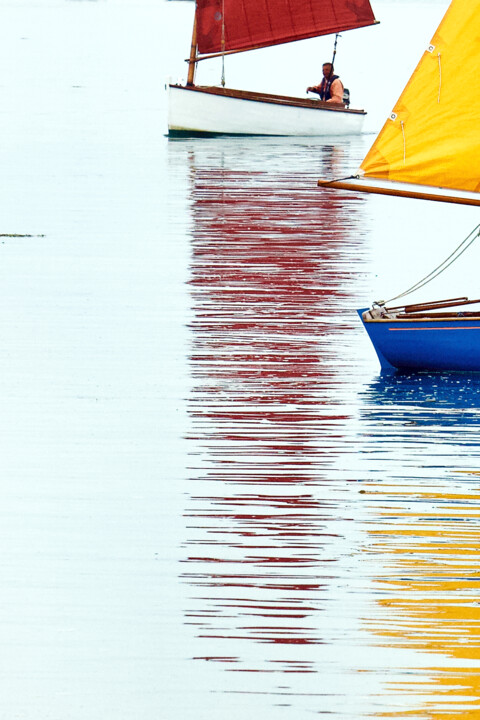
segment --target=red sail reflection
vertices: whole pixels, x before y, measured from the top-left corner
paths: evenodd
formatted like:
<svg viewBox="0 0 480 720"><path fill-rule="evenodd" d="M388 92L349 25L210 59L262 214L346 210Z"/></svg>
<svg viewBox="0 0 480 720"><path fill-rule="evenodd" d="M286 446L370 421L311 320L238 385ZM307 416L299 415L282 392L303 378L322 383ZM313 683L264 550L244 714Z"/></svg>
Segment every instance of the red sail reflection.
<svg viewBox="0 0 480 720"><path fill-rule="evenodd" d="M267 166L254 172L232 167L239 157L226 153L218 163L200 163L192 150L191 165L193 230L192 235L191 286L193 318L191 326L193 388L190 399L192 480L197 483L187 508L188 550L182 577L193 591L185 621L197 629L197 658L220 662L227 671L317 673L319 646L326 642L321 617L335 587L344 582L338 566L347 511L339 502L340 489L331 472L337 457L347 451L344 438L348 392L345 370L351 362L350 333L355 322L353 307L358 276L352 272L349 257L363 253L358 223L364 200L356 197L343 198L317 190L318 165L294 174ZM325 148L324 162L334 163L336 148ZM347 610L339 605L339 616Z"/></svg>

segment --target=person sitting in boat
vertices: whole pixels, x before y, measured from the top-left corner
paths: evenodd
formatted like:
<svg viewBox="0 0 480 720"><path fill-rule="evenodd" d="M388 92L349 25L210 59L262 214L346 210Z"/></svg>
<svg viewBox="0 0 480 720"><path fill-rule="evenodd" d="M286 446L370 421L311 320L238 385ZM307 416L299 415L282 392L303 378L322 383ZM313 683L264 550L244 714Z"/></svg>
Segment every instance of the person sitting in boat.
<svg viewBox="0 0 480 720"><path fill-rule="evenodd" d="M343 104L344 92L344 88L339 76L334 74L334 68L332 62L327 62L322 65L323 78L319 85L308 87L306 91L317 93L322 101L334 103Z"/></svg>

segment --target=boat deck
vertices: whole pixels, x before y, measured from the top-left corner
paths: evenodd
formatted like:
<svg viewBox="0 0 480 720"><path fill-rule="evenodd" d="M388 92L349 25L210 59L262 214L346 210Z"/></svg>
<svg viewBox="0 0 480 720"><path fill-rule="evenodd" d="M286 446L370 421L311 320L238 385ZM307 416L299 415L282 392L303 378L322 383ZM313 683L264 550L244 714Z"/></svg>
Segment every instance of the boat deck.
<svg viewBox="0 0 480 720"><path fill-rule="evenodd" d="M364 109L353 109L342 104L337 104L325 102L318 99L303 98L258 92L240 90L214 86L188 86L177 84L171 84L170 87L191 92L197 92L220 96L279 105L331 111L345 113L367 115Z"/></svg>
<svg viewBox="0 0 480 720"><path fill-rule="evenodd" d="M465 297L451 299L398 307L387 307L383 305L375 305L370 309L363 313L362 317L365 322L380 322L403 321L434 320L432 321L473 319L480 320L480 309L470 310L459 309L455 310L450 309L457 307L476 304L480 303L480 300L470 300Z"/></svg>

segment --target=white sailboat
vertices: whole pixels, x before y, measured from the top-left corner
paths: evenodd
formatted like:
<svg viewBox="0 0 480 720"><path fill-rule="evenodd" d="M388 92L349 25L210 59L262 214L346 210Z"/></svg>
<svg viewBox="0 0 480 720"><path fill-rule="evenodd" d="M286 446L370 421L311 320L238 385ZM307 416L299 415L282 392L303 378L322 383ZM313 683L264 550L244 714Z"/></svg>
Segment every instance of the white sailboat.
<svg viewBox="0 0 480 720"><path fill-rule="evenodd" d="M169 99L168 122L169 135L252 135L297 136L348 135L361 133L366 112L362 109L354 109L347 105L312 99L226 88L223 84L219 86L199 86L195 84L195 72L198 61L271 46L376 24L369 0L245 0L196 0L196 6L187 83L168 85Z"/></svg>

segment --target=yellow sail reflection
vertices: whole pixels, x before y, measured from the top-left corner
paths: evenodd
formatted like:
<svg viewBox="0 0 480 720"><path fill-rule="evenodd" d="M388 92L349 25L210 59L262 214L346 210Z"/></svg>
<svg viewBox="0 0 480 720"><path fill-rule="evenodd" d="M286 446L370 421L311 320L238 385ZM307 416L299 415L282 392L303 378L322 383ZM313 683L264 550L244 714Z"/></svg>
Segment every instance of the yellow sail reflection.
<svg viewBox="0 0 480 720"><path fill-rule="evenodd" d="M480 75L479 70L480 0L453 0L429 46L383 128L360 167L366 177L474 192L480 191L479 165L480 161Z"/></svg>
<svg viewBox="0 0 480 720"><path fill-rule="evenodd" d="M478 509L478 494L400 493L388 492L388 507L382 498L383 508L370 535L375 539L369 550L385 559L384 574L379 580L378 617L369 622L370 630L382 638L381 646L387 648L403 648L416 651L418 660L417 671L411 666L389 683L388 691L406 701L399 710L379 711L375 716L384 718L429 717L441 720L454 717L480 718L480 607L478 550L480 545L480 513Z"/></svg>

